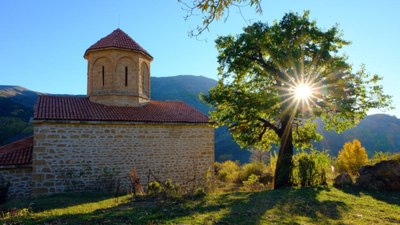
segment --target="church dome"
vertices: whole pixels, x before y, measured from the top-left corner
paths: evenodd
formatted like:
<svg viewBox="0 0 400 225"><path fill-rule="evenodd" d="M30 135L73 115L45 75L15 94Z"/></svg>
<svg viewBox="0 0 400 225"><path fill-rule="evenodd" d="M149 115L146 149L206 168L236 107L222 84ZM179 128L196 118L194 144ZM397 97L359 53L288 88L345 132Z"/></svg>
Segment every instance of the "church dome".
<svg viewBox="0 0 400 225"><path fill-rule="evenodd" d="M151 55L128 35L119 28L98 41L87 49L83 57L88 60L88 95L90 100L94 102L110 106L142 106L146 104L150 101L150 64L153 59Z"/></svg>
<svg viewBox="0 0 400 225"><path fill-rule="evenodd" d="M98 41L87 49L85 53L85 58L87 54L87 53L93 50L107 49L112 48L117 48L130 50L142 53L146 55L151 58L153 58L148 52L135 41L128 35L125 32L118 28L108 35Z"/></svg>

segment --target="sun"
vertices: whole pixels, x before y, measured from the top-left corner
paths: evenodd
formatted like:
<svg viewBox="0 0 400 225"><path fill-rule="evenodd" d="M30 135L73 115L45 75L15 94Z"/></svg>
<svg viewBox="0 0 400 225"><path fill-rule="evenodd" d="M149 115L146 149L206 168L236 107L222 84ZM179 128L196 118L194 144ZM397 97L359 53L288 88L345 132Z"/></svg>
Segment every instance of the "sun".
<svg viewBox="0 0 400 225"><path fill-rule="evenodd" d="M301 83L302 84L297 84L294 88L293 92L294 96L297 100L308 100L312 95L312 89L310 85Z"/></svg>

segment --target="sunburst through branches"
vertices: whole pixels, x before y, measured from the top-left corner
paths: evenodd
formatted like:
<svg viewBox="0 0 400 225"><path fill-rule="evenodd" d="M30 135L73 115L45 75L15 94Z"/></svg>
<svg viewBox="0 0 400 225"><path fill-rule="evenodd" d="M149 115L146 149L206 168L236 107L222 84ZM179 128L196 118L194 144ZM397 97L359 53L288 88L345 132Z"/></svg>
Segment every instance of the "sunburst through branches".
<svg viewBox="0 0 400 225"><path fill-rule="evenodd" d="M309 81L300 80L300 81L294 83L294 84L290 85L289 91L289 95L291 95L291 100L295 102L296 108L300 106L302 111L310 111L312 110L312 106L315 102L314 101L316 98L317 89L319 89L318 85L317 84L312 82L311 80Z"/></svg>
<svg viewBox="0 0 400 225"><path fill-rule="evenodd" d="M312 113L312 109L317 106L316 102L319 101L321 85L321 83L316 81L316 77L302 76L296 75L293 79L293 77L287 79L291 81L281 81L284 85L280 89L286 94L283 94L284 101L280 103L287 104L287 108L283 110L286 112L290 111L295 112L299 110L303 112L307 112ZM288 77L290 77L289 74L284 74ZM293 116L293 113L288 113ZM311 79L306 79L306 77L309 78Z"/></svg>
<svg viewBox="0 0 400 225"><path fill-rule="evenodd" d="M295 89L293 90L295 99L300 100L306 101L310 98L312 94L312 90L310 86L306 84L299 84L293 88Z"/></svg>

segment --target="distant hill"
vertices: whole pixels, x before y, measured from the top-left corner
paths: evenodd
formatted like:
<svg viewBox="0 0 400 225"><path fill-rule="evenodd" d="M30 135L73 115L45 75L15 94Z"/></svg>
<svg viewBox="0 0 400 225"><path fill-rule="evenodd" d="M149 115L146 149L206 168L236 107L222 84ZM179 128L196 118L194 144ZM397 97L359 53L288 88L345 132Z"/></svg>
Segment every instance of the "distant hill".
<svg viewBox="0 0 400 225"><path fill-rule="evenodd" d="M177 100L182 101L194 107L204 113L207 114L209 110L209 107L201 101L198 97L200 93L208 93L209 89L217 84L215 80L201 76L179 75L180 76L166 77L151 77L151 98L155 100L160 100L164 101L171 100Z"/></svg>
<svg viewBox="0 0 400 225"><path fill-rule="evenodd" d="M39 92L32 91L22 87L18 86L0 85L0 146L14 141L32 134L33 130L32 124L30 122L31 117L33 117L33 106L37 99Z"/></svg>
<svg viewBox="0 0 400 225"><path fill-rule="evenodd" d="M12 101L29 108L32 108L36 101L37 100L37 96L42 93L38 92L32 91L23 87L18 86L0 85L0 97L4 97L7 98Z"/></svg>
<svg viewBox="0 0 400 225"><path fill-rule="evenodd" d="M31 123L29 122L31 117L33 116L33 107L27 107L5 97L0 97L0 145L3 145L27 136L31 135L33 131Z"/></svg>
<svg viewBox="0 0 400 225"><path fill-rule="evenodd" d="M319 143L315 145L318 149L327 149L334 157L342 147L345 142L358 138L371 156L374 151L381 151L400 152L400 119L393 116L383 114L369 115L356 127L348 130L340 134L322 129L323 125L320 120L318 123L318 128L325 138ZM29 121L33 114L33 106L36 101L39 92L32 91L18 86L0 86L0 146L25 136L32 134L32 127ZM207 114L210 108L198 99L199 93L207 93L209 89L217 84L215 80L201 76L183 75L178 76L166 77L152 77L151 82L151 95L153 100L177 100L185 102L190 105ZM215 156L217 161L222 161L230 159L245 162L249 160L250 153L246 150L242 150L233 140L226 128L220 128L215 130Z"/></svg>
<svg viewBox="0 0 400 225"><path fill-rule="evenodd" d="M332 155L337 155L338 151L342 148L345 142L351 141L356 138L360 140L362 144L366 149L369 155L372 156L375 151L379 151L400 152L400 120L394 116L390 116L385 114L377 114L368 116L361 121L359 125L340 134L332 131L327 131L323 129L323 123L318 120L318 130L325 138L315 146L319 149L328 149Z"/></svg>

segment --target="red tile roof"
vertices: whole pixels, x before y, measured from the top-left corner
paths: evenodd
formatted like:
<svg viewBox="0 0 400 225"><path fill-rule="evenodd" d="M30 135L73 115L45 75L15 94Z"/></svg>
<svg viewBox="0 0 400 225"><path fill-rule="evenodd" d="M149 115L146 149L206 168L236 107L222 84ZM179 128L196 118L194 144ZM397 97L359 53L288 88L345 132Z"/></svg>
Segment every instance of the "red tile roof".
<svg viewBox="0 0 400 225"><path fill-rule="evenodd" d="M31 136L14 142L0 147L0 166L9 166L28 165L32 163L32 157L33 143L34 141L33 136Z"/></svg>
<svg viewBox="0 0 400 225"><path fill-rule="evenodd" d="M112 33L101 39L94 44L86 50L85 55L86 55L88 51L97 49L112 48L120 48L127 49L144 53L146 55L152 58L152 56L143 48L128 35L120 29L119 28L115 30Z"/></svg>
<svg viewBox="0 0 400 225"><path fill-rule="evenodd" d="M208 123L208 117L192 107L182 102L151 101L147 104L141 107L131 107L109 106L92 102L90 101L88 97L64 96L54 96L40 95L35 107L34 120L68 120L91 121L114 121L137 122L173 123Z"/></svg>

